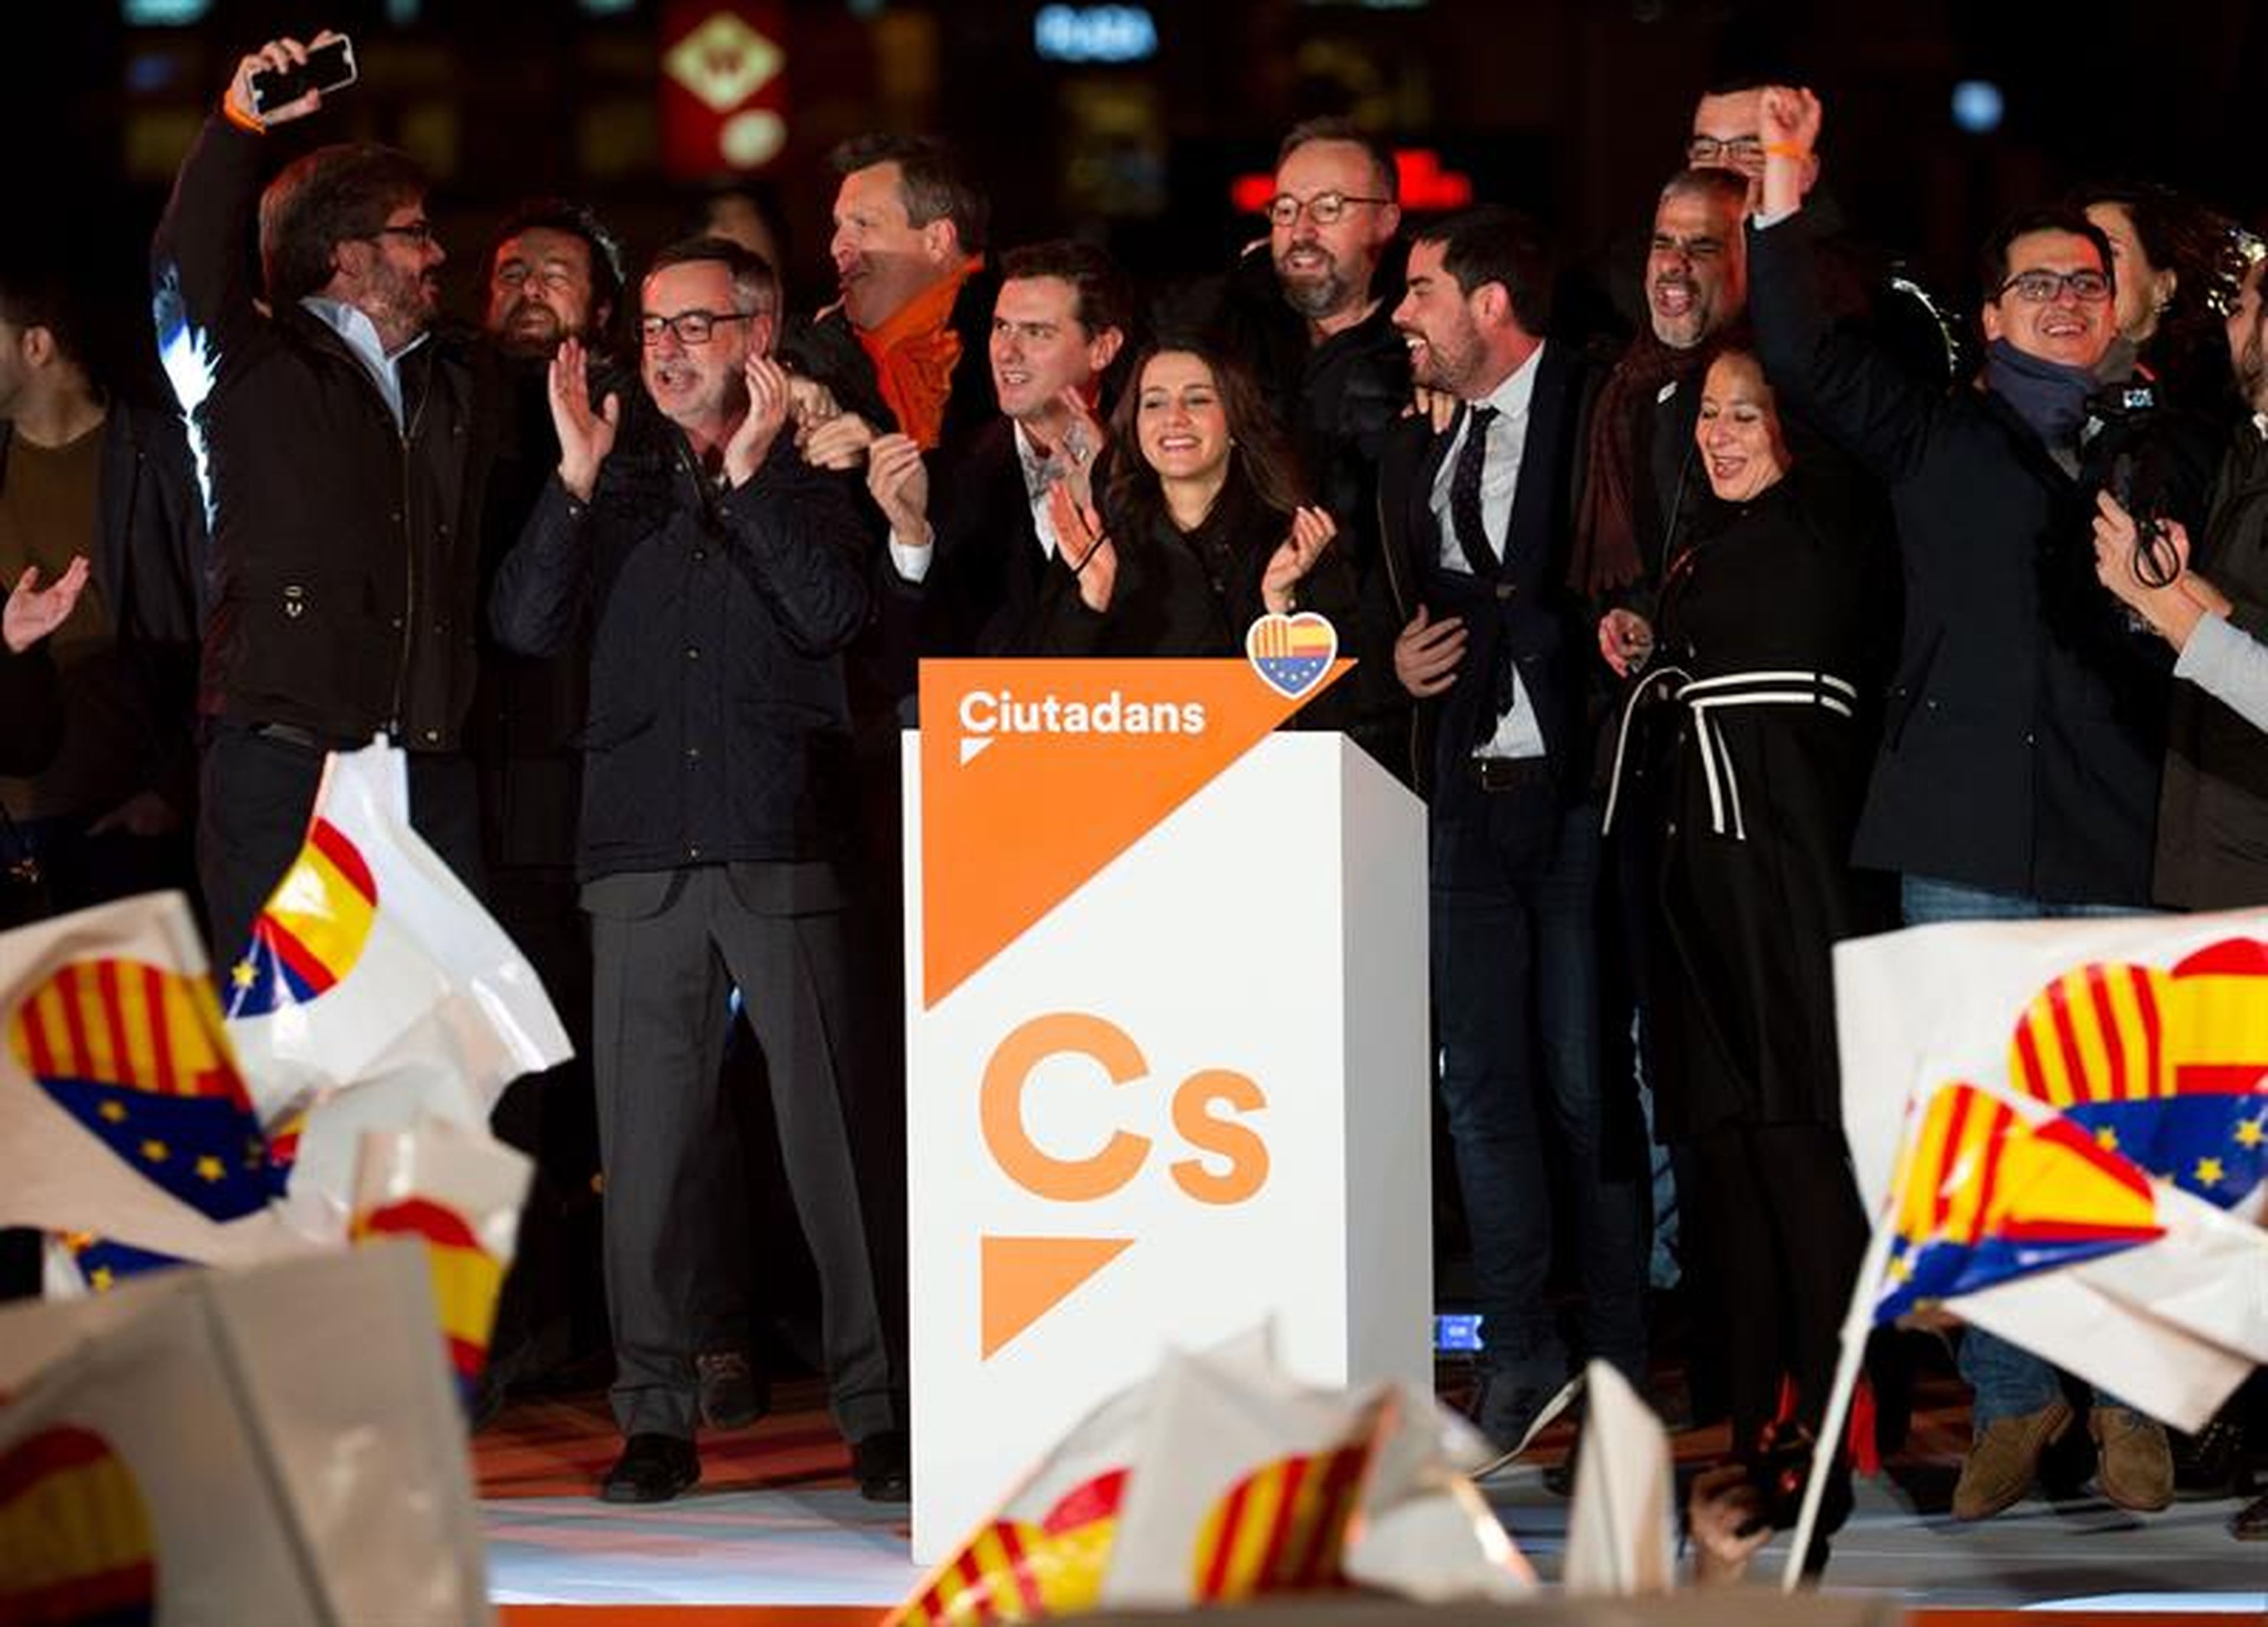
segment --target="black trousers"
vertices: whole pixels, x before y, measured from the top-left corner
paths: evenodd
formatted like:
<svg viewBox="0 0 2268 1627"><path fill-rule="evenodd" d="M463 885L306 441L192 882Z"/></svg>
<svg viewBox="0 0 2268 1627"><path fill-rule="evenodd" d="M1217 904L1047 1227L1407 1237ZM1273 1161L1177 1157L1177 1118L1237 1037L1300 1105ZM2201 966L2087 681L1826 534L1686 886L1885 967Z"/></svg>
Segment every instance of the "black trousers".
<svg viewBox="0 0 2268 1627"><path fill-rule="evenodd" d="M215 724L202 755L197 867L207 905L214 966L223 969L244 953L255 917L300 850L324 766L325 748L304 739L288 739L230 721ZM486 893L474 769L468 759L456 753L408 753L411 823L476 896Z"/></svg>

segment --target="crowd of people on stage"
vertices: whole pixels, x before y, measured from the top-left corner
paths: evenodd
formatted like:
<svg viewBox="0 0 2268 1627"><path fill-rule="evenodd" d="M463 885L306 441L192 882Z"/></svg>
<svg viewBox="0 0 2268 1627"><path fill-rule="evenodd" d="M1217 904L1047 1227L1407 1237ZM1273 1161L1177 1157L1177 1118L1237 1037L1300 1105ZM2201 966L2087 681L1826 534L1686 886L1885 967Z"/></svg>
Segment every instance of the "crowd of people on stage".
<svg viewBox="0 0 2268 1627"><path fill-rule="evenodd" d="M534 200L489 245L477 327L442 320L427 174L383 146L305 144L320 95L259 110L251 80L306 57L284 39L247 55L183 163L152 250L157 350L179 411L108 391L66 286L11 271L0 280L0 718L5 919L21 920L193 875L220 967L298 849L327 753L386 733L408 753L412 820L526 947L571 1023L597 1107L606 1299L622 1451L600 1495L659 1502L698 1482L697 1432L764 1409L745 1345L740 1150L723 1078L738 1009L768 1080L784 1175L819 1274L829 1402L870 1497L907 1494L897 745L928 655L1236 655L1263 614L1321 614L1359 665L1298 722L1344 732L1426 799L1435 1081L1485 1337L1475 1422L1512 1447L1587 1355L1646 1387L1656 1192L1675 1189L1686 1295L1738 1448L1817 1428L1868 1226L1841 1130L1830 947L1901 924L2268 904L2268 364L2258 245L2201 203L2152 185L2094 188L2014 217L1983 246L1975 333L1961 334L1840 213L1822 178L1822 103L1795 86L1734 82L1698 97L1685 151L1666 154L1642 267L1574 257L1512 209L1403 213L1392 149L1346 119L1302 122L1283 138L1262 237L1217 275L1140 291L1089 241L995 242L983 182L939 139L874 136L836 151L833 304L797 313L744 221L724 216L636 268L587 207ZM2090 1442L2097 1491L2128 1510L2164 1508L2178 1465L2159 1424L1973 1329L1956 1339L1975 1425L1951 1511L1977 1520L2023 1498L2049 1453ZM559 1249L574 1190L540 1177L526 1248ZM1554 320L1569 289L1629 310L1626 338ZM496 1344L500 1383L541 1314L507 1293ZM2268 1452L2268 1408L2228 1426ZM19 1289L35 1257L15 1238L3 1268Z"/></svg>

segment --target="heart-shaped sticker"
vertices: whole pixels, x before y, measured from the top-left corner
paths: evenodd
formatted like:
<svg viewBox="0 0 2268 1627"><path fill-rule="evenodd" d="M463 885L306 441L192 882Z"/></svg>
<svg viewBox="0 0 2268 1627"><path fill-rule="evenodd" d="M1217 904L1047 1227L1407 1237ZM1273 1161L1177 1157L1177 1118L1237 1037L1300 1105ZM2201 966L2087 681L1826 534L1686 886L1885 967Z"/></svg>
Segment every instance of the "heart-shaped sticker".
<svg viewBox="0 0 2268 1627"><path fill-rule="evenodd" d="M158 1561L148 1506L129 1465L102 1436L77 1425L60 1425L26 1437L0 1454L0 1551L32 1562L29 1574L12 1570L0 1577L0 1622L148 1623L155 1619Z"/></svg>
<svg viewBox="0 0 2268 1627"><path fill-rule="evenodd" d="M1319 685L1329 673L1338 652L1337 634L1330 621L1318 613L1305 611L1289 615L1270 613L1256 619L1248 628L1245 641L1246 654L1262 680L1285 698L1300 699Z"/></svg>

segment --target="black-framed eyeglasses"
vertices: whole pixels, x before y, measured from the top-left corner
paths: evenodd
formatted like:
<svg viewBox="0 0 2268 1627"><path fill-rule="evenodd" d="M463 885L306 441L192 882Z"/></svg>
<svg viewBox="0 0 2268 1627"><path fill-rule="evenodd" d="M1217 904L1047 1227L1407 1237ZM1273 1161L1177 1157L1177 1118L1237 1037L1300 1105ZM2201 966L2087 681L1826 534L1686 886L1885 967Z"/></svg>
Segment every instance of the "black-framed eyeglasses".
<svg viewBox="0 0 2268 1627"><path fill-rule="evenodd" d="M430 222L422 219L399 225L387 225L378 227L371 235L374 237L398 237L419 247L429 246L437 240L437 235Z"/></svg>
<svg viewBox="0 0 2268 1627"><path fill-rule="evenodd" d="M1745 136L1725 138L1697 135L1689 140L1685 151L1689 164L1695 167L1730 167L1760 165L1766 156L1764 142L1757 136Z"/></svg>
<svg viewBox="0 0 2268 1627"><path fill-rule="evenodd" d="M638 330L643 345L651 346L659 343L666 331L685 346L696 346L709 342L717 324L754 320L753 313L714 313L696 309L668 316L647 314L640 318Z"/></svg>
<svg viewBox="0 0 2268 1627"><path fill-rule="evenodd" d="M2024 270L2009 277L1993 292L1995 299L2013 291L2020 299L2031 304L2047 304L2058 299L2066 290L2080 303L2095 303L2110 298L2113 287L2111 276L2098 269L2084 269L2061 273L2043 269Z"/></svg>
<svg viewBox="0 0 2268 1627"><path fill-rule="evenodd" d="M1348 195L1335 189L1327 189L1303 200L1289 194L1279 194L1269 201L1263 212L1273 225L1286 228L1295 226L1303 211L1317 226L1329 226L1340 221L1352 204L1384 204L1393 202L1389 198Z"/></svg>

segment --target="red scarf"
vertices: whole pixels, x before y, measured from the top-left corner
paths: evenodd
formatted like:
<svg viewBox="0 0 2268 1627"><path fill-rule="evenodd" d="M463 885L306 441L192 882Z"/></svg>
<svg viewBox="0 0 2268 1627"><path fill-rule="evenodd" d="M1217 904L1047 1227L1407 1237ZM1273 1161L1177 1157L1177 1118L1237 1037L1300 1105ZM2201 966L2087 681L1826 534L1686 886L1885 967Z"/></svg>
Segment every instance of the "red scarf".
<svg viewBox="0 0 2268 1627"><path fill-rule="evenodd" d="M961 356L961 339L949 321L961 286L976 269L979 261L972 257L957 270L930 285L872 332L853 330L874 368L879 391L902 431L926 451L938 445L954 369Z"/></svg>

